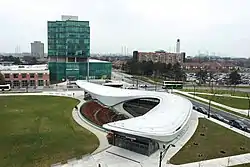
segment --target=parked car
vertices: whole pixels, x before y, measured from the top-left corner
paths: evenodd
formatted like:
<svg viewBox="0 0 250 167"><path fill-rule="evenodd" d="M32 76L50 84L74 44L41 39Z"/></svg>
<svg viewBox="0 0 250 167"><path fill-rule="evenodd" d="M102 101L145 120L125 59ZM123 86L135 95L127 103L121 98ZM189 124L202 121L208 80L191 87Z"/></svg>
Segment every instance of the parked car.
<svg viewBox="0 0 250 167"><path fill-rule="evenodd" d="M197 110L199 108L197 106L193 105L193 110Z"/></svg>
<svg viewBox="0 0 250 167"><path fill-rule="evenodd" d="M205 108L201 107L198 107L197 111L198 111L204 114L208 114L208 112Z"/></svg>
<svg viewBox="0 0 250 167"><path fill-rule="evenodd" d="M221 115L212 113L211 116L212 117L223 122L228 123L229 121L223 117Z"/></svg>
<svg viewBox="0 0 250 167"><path fill-rule="evenodd" d="M242 121L238 120L230 120L229 123L230 125L239 129L246 131L248 131L248 129L247 125L245 125Z"/></svg>
<svg viewBox="0 0 250 167"><path fill-rule="evenodd" d="M143 88L147 88L147 87L146 83L145 85L140 85L139 87Z"/></svg>

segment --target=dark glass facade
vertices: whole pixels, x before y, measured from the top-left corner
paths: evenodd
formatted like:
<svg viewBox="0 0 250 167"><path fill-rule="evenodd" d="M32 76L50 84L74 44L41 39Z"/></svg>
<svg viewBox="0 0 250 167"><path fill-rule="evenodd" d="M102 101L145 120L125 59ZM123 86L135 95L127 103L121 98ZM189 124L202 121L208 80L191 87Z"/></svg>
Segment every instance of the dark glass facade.
<svg viewBox="0 0 250 167"><path fill-rule="evenodd" d="M67 21L49 21L48 24L48 56L69 57L85 57L85 58L90 56L90 31L89 22L87 21L74 21L71 20Z"/></svg>
<svg viewBox="0 0 250 167"><path fill-rule="evenodd" d="M158 142L148 138L133 135L117 132L113 131L108 134L107 137L109 144L123 148L131 151L139 153L145 155L149 156L159 149L159 145Z"/></svg>
<svg viewBox="0 0 250 167"><path fill-rule="evenodd" d="M67 20L65 21L48 21L47 25L48 27L48 53L49 61L50 81L53 83L61 81L69 80L86 79L87 73L87 60L90 56L90 30L89 21L83 21ZM89 74L90 78L95 79L99 79L103 77L110 77L112 67L111 63L97 62L89 62Z"/></svg>

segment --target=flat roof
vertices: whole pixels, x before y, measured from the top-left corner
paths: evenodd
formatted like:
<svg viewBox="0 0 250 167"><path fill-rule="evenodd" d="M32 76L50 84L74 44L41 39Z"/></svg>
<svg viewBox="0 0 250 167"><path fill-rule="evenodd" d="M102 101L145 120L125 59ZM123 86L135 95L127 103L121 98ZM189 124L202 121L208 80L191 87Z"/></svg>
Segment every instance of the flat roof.
<svg viewBox="0 0 250 167"><path fill-rule="evenodd" d="M120 121L109 123L102 126L107 129L130 134L147 137L151 136L151 137L155 138L174 135L176 133L187 123L191 115L192 109L192 103L188 100L179 96L163 92L136 90L123 89L119 88L107 87L100 85L84 81L77 81L76 84L83 89L89 93L90 93L93 98L98 100L104 104L108 106L114 106L123 102L134 99L147 98L154 98L159 99L160 103L144 115Z"/></svg>
<svg viewBox="0 0 250 167"><path fill-rule="evenodd" d="M33 71L38 70L48 70L48 65L46 64L43 64L39 65L14 65L6 66L0 65L0 71L30 71L35 70Z"/></svg>
<svg viewBox="0 0 250 167"><path fill-rule="evenodd" d="M108 61L106 61L94 59L89 59L89 62L92 63L111 63Z"/></svg>

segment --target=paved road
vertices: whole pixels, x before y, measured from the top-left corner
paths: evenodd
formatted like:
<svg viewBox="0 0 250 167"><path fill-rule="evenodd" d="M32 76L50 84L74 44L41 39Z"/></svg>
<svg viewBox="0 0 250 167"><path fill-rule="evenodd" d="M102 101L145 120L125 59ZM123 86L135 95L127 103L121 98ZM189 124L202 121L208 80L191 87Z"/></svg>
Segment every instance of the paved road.
<svg viewBox="0 0 250 167"><path fill-rule="evenodd" d="M250 120L236 115L228 112L226 112L222 110L212 107L211 108L211 114L218 114L228 120L240 120L245 123L248 127L249 129L250 127ZM202 107L206 109L207 111L209 107L207 104L206 104L190 99L189 99L193 104L194 105L198 107Z"/></svg>

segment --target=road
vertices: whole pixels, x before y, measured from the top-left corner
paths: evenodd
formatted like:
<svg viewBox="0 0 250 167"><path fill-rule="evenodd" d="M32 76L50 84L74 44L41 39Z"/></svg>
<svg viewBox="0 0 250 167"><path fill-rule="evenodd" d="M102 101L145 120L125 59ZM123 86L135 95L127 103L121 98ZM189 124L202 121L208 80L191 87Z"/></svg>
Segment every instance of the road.
<svg viewBox="0 0 250 167"><path fill-rule="evenodd" d="M240 120L250 128L250 120L243 117L241 117L231 113L218 109L211 106L211 110L210 108L211 114L218 114L224 118L228 120ZM192 104L198 107L202 107L206 109L207 111L209 108L209 106L208 105L192 99L188 99L192 102Z"/></svg>

